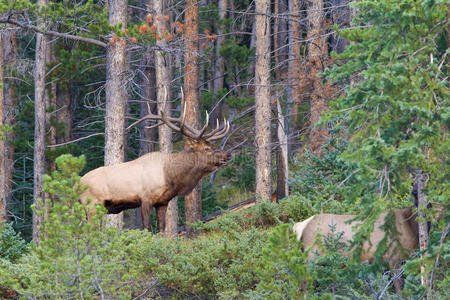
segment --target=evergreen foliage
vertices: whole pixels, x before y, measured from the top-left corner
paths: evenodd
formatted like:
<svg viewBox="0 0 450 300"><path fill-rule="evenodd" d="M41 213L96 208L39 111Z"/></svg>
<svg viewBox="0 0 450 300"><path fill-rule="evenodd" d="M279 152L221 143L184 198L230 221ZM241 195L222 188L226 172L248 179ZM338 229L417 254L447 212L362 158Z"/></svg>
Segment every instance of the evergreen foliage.
<svg viewBox="0 0 450 300"><path fill-rule="evenodd" d="M449 146L448 138L449 110L448 75L443 65L449 53L445 46L445 34L448 26L446 1L378 1L359 1L352 4L359 10L358 17L352 22L361 26L343 31L342 35L352 41L343 53L334 57L344 63L326 72L326 77L349 85L345 93L332 103L326 120L339 120L339 129L350 137L348 147L340 156L346 163L354 166L356 170L352 187L343 194L352 206L359 206L361 210L360 217L365 220L354 240L361 245L373 229L373 222L380 212L392 207L412 205L412 185L418 173L423 172L427 178L424 191L426 200L436 207L447 206L449 192L447 159ZM436 211L427 208L426 216L432 223L431 232L444 230L445 222L436 218ZM426 264L428 269L425 274L430 275L437 253L431 253L420 265ZM430 241L429 249L434 248L435 239ZM415 275L424 276L418 269ZM439 253L445 247L441 244Z"/></svg>
<svg viewBox="0 0 450 300"><path fill-rule="evenodd" d="M24 254L28 251L28 246L24 239L20 235L20 234L15 232L11 224L3 222L4 223L0 223L0 259L4 259L13 262L20 258Z"/></svg>
<svg viewBox="0 0 450 300"><path fill-rule="evenodd" d="M283 224L274 228L263 251L262 262L262 266L257 269L259 281L255 291L250 292L249 296L253 299L306 299L312 288L311 284L313 278L308 271L306 262L307 258L307 253L303 252L301 242L297 241L290 225L288 224Z"/></svg>
<svg viewBox="0 0 450 300"><path fill-rule="evenodd" d="M344 160L339 156L348 148L348 140L340 135L339 131L332 131L332 135L328 139L321 147L321 151L317 153L306 149L301 158L295 158L293 170L289 179L290 188L291 188L290 200L297 204L297 209L304 209L305 213L298 217L304 217L323 212L331 212L339 214L346 214L358 212L358 207L347 201L345 196L346 190L351 189L354 181L353 176L356 171L354 165ZM305 218L299 218L295 220L301 220Z"/></svg>

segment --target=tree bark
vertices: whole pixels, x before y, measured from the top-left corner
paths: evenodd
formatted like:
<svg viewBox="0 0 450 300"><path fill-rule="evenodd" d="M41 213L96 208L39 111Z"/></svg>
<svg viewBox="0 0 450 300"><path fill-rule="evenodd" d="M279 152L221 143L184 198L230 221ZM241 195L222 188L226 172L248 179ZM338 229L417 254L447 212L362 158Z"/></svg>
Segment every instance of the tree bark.
<svg viewBox="0 0 450 300"><path fill-rule="evenodd" d="M288 175L289 174L288 167L288 141L285 124L286 126L285 118L282 112L280 102L278 99L277 104L277 132L278 142L277 169L277 186L276 195L277 201L282 199L288 196Z"/></svg>
<svg viewBox="0 0 450 300"><path fill-rule="evenodd" d="M199 39L198 32L199 21L198 8L198 0L186 0L185 19L185 48L186 50L184 58L185 62L185 71L184 86L185 94L186 116L186 122L196 128L199 127L199 69L198 67L199 63L198 55L199 51L199 47L198 43ZM191 193L185 196L186 230L188 235L191 236L194 234L194 229L188 224L194 223L201 219L202 215L201 190L201 181Z"/></svg>
<svg viewBox="0 0 450 300"><path fill-rule="evenodd" d="M126 105L128 99L126 75L127 69L126 42L122 39L118 39L115 43L111 43L107 49L107 59L106 63L107 69L106 96L105 136L105 167L123 162L124 158L125 120ZM127 22L127 0L109 0L109 21L110 25L116 25L121 24L121 28L124 30ZM123 213L107 216L107 226L121 229L123 221Z"/></svg>
<svg viewBox="0 0 450 300"><path fill-rule="evenodd" d="M425 213L428 207L428 203L425 198L424 191L423 192L425 180L423 172L419 169L416 174L416 178L415 180L417 200L418 214L418 222L419 248L421 252L421 258L427 257L427 249L429 237L428 234L428 223L426 213ZM425 270L425 266L423 264L420 266L421 274L421 284L426 287L429 286L429 280L428 275Z"/></svg>
<svg viewBox="0 0 450 300"><path fill-rule="evenodd" d="M54 121L56 120L56 92L57 86L56 81L49 80L51 81L46 84L45 100L46 102L46 120L45 122L47 127L46 132L46 137L47 145L51 147L51 146L56 144L56 129ZM48 40L46 52L46 65L50 67L54 64L55 60L55 49L54 51L55 40ZM47 172L49 173L56 169L56 165L54 161L47 161ZM46 199L52 199L51 195L46 194ZM51 78L51 73L49 73L47 77ZM49 149L52 150L52 148Z"/></svg>
<svg viewBox="0 0 450 300"><path fill-rule="evenodd" d="M289 0L289 9L291 16L289 20L289 52L288 75L288 102L292 107L291 113L293 117L293 122L292 126L294 130L298 118L299 106L302 99L302 87L304 83L301 79L300 72L301 68L300 45L301 36L300 23L300 0Z"/></svg>
<svg viewBox="0 0 450 300"><path fill-rule="evenodd" d="M142 76L142 90L144 98L140 105L140 117L143 117L151 112L156 114L156 85L155 62L154 53L148 52L144 54L143 63L143 69L142 71L145 76ZM157 128L147 128L151 125L149 121L144 121L140 127L140 137L139 141L140 149L140 156L151 152L155 151L155 144L157 137Z"/></svg>
<svg viewBox="0 0 450 300"><path fill-rule="evenodd" d="M60 84L58 85L56 93L56 99L57 111L56 116L58 124L63 124L64 128L63 134L57 135L56 137L57 143L63 143L71 141L72 127L72 106L71 83L67 81L64 85Z"/></svg>
<svg viewBox="0 0 450 300"><path fill-rule="evenodd" d="M158 110L163 111L169 117L171 112L170 94L171 72L171 56L167 53L161 51L155 51L156 63L156 78L157 92ZM178 199L175 197L169 201L165 216L165 235L168 237L175 237L178 233ZM163 32L162 27L169 28L164 20L164 16L166 12L166 1L162 0L153 0L153 6L155 17L154 23L156 24L161 37ZM164 125L159 126L159 137L160 151L163 152L168 153L172 152L173 145L172 142L172 131L168 126ZM157 45L162 49L167 48L167 40L164 38L156 41ZM158 223L163 224L162 219Z"/></svg>
<svg viewBox="0 0 450 300"><path fill-rule="evenodd" d="M8 213L8 206L12 201L13 178L14 168L14 144L15 134L13 129L10 133L5 133L4 140L1 142L4 144L4 148L0 155L3 155L4 171L6 172L4 176L4 185L2 190L0 193L4 192L1 197L4 201L6 213L6 218ZM4 97L5 98L0 98L0 106L3 105L3 117L0 122L4 122L4 124L13 128L15 124L16 107L17 103L16 90L16 83L14 77L9 75L10 79L3 80L3 86L2 93L4 90ZM12 70L15 66L18 58L16 32L11 30L3 34L3 62L0 60L3 64L8 67L8 70ZM1 99L5 100L1 103Z"/></svg>
<svg viewBox="0 0 450 300"><path fill-rule="evenodd" d="M271 157L271 124L270 93L270 22L269 18L270 10L270 1L266 0L256 0L256 54L255 77L255 95L256 109L255 113L256 129L256 145L257 149L256 158L256 194L260 197L258 201L263 200L270 200L272 192Z"/></svg>
<svg viewBox="0 0 450 300"><path fill-rule="evenodd" d="M328 109L328 100L332 95L332 88L328 83L322 84L321 79L318 75L328 65L328 47L326 39L324 36L326 25L324 21L323 0L311 1L311 5L308 7L307 16L310 23L307 36L310 41L308 47L308 54L309 76L312 90L310 100L310 121L311 125L310 140L310 144L313 151L318 152L322 143L326 141L328 134L325 126L317 127L319 121L322 113Z"/></svg>
<svg viewBox="0 0 450 300"><path fill-rule="evenodd" d="M220 50L224 43L225 39L223 35L225 31L226 27L222 24L217 27L217 36L215 48L215 58L216 58L214 71L213 86L214 94L217 96L220 90L224 89L224 82L225 76L224 72L225 68L225 64L224 57L220 54ZM216 120L222 120L222 108L225 102L220 99L216 99L221 102L216 102L214 109L211 113L210 124L216 124ZM219 19L223 22L226 17L228 0L219 0L218 4L219 8Z"/></svg>
<svg viewBox="0 0 450 300"><path fill-rule="evenodd" d="M4 82L3 67L4 63L3 54L3 33L0 33L0 223L6 220L6 209L7 187L7 177L5 150L6 149L5 144L5 136L6 132L4 126L5 113L4 92Z"/></svg>
<svg viewBox="0 0 450 300"><path fill-rule="evenodd" d="M150 52L146 52L143 56L141 69L143 75L142 78L142 92L143 98L140 104L140 116L141 118L151 112L157 114L156 93L156 81L155 60L154 53ZM151 125L149 121L145 121L140 125L139 132L139 156L155 151L155 145L157 141L157 128L147 128ZM142 216L141 217L142 211L140 207L135 209L134 220L134 227L143 229Z"/></svg>
<svg viewBox="0 0 450 300"><path fill-rule="evenodd" d="M224 85L224 58L220 54L220 50L225 40L223 36L225 27L226 26L222 25L217 27L217 32L216 47L215 51L216 59L216 63L214 73L213 85L215 94L221 89L223 89ZM228 0L219 0L218 4L219 8L219 19L223 22L226 17Z"/></svg>
<svg viewBox="0 0 450 300"><path fill-rule="evenodd" d="M46 77L46 67L47 39L45 35L37 33L35 61L35 66L34 95L35 99L34 103L35 109L34 149L34 165L33 169L34 173L34 178L33 199L35 207L35 211L33 215L33 239L36 244L39 243L41 236L40 228L44 220L44 214L37 214L36 211L41 211L45 208L39 204L38 199L45 201L44 194L42 190L43 186L43 176L45 172L45 130L46 108L45 89ZM38 4L43 6L48 4L48 0L39 0Z"/></svg>
<svg viewBox="0 0 450 300"><path fill-rule="evenodd" d="M286 75L287 71L287 65L289 52L287 47L285 47L287 40L289 30L288 29L288 18L286 15L286 13L292 14L288 11L288 7L285 0L276 0L274 3L274 17L273 34L273 47L275 66L275 77L278 82L284 79Z"/></svg>

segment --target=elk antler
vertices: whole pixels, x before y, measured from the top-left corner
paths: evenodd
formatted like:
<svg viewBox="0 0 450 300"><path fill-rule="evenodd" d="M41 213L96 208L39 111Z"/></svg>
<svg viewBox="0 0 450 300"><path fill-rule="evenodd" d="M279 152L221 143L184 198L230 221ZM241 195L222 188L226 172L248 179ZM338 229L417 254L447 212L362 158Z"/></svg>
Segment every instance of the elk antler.
<svg viewBox="0 0 450 300"><path fill-rule="evenodd" d="M206 111L206 121L204 125L200 130L196 129L189 125L185 123L186 115L186 106L184 102L184 94L181 88L181 96L182 94L181 104L182 108L181 109L182 113L180 118L167 117L164 112L164 109L160 110L158 115L153 114L150 109L148 109L149 113L132 124L127 127L127 130L146 120L154 120L163 121L149 127L152 128L160 126L166 124L170 128L175 131L177 131L190 138L197 140L203 139L204 140L209 141L221 139L227 135L231 127L228 121L224 117L224 127L220 130L220 125L217 119L217 124L215 129L210 132L205 134L205 132L209 122L209 115ZM165 90L165 97L167 102L167 90ZM178 126L173 123L179 123L179 126Z"/></svg>

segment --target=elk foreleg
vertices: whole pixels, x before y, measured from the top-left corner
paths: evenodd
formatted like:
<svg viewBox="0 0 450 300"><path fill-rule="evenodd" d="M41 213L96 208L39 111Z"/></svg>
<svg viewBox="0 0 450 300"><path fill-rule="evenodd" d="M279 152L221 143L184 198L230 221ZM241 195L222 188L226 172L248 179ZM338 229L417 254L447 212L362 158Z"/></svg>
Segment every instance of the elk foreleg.
<svg viewBox="0 0 450 300"><path fill-rule="evenodd" d="M141 208L141 216L143 229L147 229L147 230L151 231L151 225L150 218L152 210L152 205L147 201L142 201Z"/></svg>
<svg viewBox="0 0 450 300"><path fill-rule="evenodd" d="M159 231L161 233L165 231L166 219L165 219L166 217L167 205L161 205L156 207L157 220Z"/></svg>

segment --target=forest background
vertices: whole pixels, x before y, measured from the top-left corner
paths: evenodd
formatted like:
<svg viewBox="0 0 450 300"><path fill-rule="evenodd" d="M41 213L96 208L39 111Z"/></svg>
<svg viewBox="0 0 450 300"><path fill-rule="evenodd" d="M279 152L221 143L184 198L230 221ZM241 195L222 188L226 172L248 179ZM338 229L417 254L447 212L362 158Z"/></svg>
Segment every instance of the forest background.
<svg viewBox="0 0 450 300"><path fill-rule="evenodd" d="M198 298L284 298L311 297L394 298L391 275L406 277L404 293L397 297L438 298L448 293L448 148L449 4L445 1L303 1L291 0L263 1L155 1L29 1L0 1L0 86L0 130L0 220L6 221L0 231L0 288L5 296L22 295L31 298L88 297L117 298L161 297ZM210 124L227 117L232 131L217 146L234 154L230 164L207 177L191 195L170 202L166 235L131 230L140 227L139 209L103 219L101 212L93 223L86 223L82 208L77 205L79 176L97 167L131 160L151 151L181 152L184 139L166 128L148 128L151 122L127 131L125 127L144 115L164 109L173 116L180 116L181 87L185 94L188 122L196 126L205 121L203 111L211 112ZM327 254L309 263L285 223L300 221L317 212L352 213L364 221L354 241L359 246L373 229L373 221L385 210L413 205L418 204L421 244L418 252L402 269L387 271L379 261L371 266L359 263L343 255L339 232L331 237ZM256 206L233 215L227 215L213 223L194 223L210 213L256 196ZM183 223L192 239L174 238Z"/></svg>

